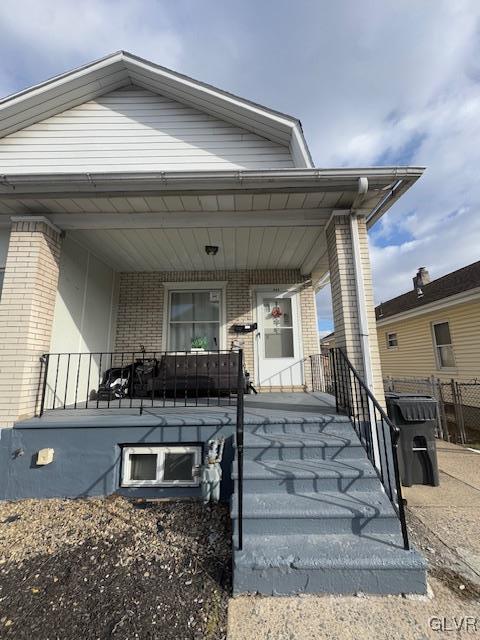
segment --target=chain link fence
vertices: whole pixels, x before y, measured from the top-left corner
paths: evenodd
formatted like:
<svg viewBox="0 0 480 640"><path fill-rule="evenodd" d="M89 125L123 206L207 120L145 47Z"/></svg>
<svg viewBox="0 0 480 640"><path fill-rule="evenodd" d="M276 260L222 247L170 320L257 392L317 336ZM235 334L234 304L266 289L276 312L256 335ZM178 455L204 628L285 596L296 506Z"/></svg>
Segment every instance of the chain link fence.
<svg viewBox="0 0 480 640"><path fill-rule="evenodd" d="M437 400L438 405L436 428L437 437L456 443L480 445L480 381L464 382L458 382L453 379L449 382L443 382L433 376L425 379L411 378L398 378L388 377L384 379L384 387L386 392L391 391L402 393L417 393L432 396Z"/></svg>

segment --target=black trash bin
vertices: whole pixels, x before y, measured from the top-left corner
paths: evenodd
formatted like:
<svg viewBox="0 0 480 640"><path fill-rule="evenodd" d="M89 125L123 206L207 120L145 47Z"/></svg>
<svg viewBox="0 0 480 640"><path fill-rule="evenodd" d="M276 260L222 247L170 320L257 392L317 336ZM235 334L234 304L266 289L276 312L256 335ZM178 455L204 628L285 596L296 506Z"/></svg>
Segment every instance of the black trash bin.
<svg viewBox="0 0 480 640"><path fill-rule="evenodd" d="M439 478L435 438L435 422L437 414L437 403L435 399L426 395L390 392L385 394L388 416L400 430L399 451L399 470L402 483L405 487L417 484L439 486Z"/></svg>

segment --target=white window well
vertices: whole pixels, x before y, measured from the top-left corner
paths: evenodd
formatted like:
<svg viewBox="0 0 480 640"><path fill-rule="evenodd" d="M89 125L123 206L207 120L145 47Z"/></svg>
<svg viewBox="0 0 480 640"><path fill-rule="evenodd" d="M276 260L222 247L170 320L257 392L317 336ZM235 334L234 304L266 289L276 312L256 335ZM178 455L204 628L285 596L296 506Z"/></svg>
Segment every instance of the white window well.
<svg viewBox="0 0 480 640"><path fill-rule="evenodd" d="M387 347L388 349L392 349L398 347L398 343L397 334L395 333L387 333L386 336Z"/></svg>
<svg viewBox="0 0 480 640"><path fill-rule="evenodd" d="M122 454L122 486L127 487L158 486L199 486L199 477L196 471L201 462L201 446L175 446L131 446L123 447Z"/></svg>

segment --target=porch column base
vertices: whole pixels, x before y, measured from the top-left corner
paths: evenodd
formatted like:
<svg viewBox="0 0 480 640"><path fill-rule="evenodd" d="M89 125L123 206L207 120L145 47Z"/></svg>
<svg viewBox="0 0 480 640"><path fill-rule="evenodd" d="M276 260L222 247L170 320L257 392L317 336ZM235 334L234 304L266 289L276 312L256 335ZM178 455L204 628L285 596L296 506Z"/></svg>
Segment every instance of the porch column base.
<svg viewBox="0 0 480 640"><path fill-rule="evenodd" d="M41 398L40 375L41 370L40 355L49 351L58 280L61 243L61 231L43 217L14 217L12 223L0 307L0 427L10 427L16 421L34 416L38 410Z"/></svg>

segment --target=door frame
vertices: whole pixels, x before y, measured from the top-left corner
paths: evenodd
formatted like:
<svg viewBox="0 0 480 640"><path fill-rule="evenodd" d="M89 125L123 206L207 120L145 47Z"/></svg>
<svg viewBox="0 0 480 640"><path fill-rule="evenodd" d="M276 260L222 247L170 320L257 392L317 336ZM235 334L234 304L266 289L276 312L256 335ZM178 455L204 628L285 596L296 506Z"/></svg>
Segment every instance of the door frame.
<svg viewBox="0 0 480 640"><path fill-rule="evenodd" d="M301 381L299 386L305 386L305 374L301 309L300 300L300 295L301 287L297 284L286 283L282 284L271 284L253 285L250 287L253 306L253 319L259 326L258 307L258 293L265 294L270 293L277 297L290 297L292 300L292 309L294 306L297 319L297 327L293 326L294 335L297 334L298 348L298 361L301 362ZM257 331L255 331L253 348L254 356L254 378L255 384L259 384L260 366L259 340L257 338ZM277 296L278 292L282 295ZM287 292L290 295L286 296Z"/></svg>

